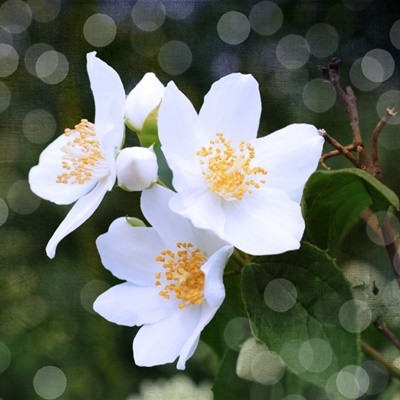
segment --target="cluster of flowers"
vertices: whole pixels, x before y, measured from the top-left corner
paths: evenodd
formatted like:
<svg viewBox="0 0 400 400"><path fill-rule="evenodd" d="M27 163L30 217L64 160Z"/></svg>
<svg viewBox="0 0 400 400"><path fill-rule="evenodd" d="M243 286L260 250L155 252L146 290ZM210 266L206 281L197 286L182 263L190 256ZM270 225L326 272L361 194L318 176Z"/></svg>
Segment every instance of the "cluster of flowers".
<svg viewBox="0 0 400 400"><path fill-rule="evenodd" d="M186 96L171 82L165 87L151 72L126 96L119 75L92 52L87 56L87 68L95 104L95 124L84 119L72 129L68 129L42 152L38 165L30 169L29 180L32 191L41 197L58 204L75 203L48 243L46 250L49 257L53 258L59 242L91 216L105 195L116 184L129 191L141 191L141 211L152 227L148 227L140 221L122 217L112 223L108 232L100 236L96 241L103 265L124 282L107 290L94 303L94 310L111 322L127 326L142 325L133 342L134 360L139 366L151 366L172 362L178 358L177 369L183 369L197 347L201 332L213 317L224 300L223 270L235 248L252 255L276 254L299 248L304 226L300 204L304 183L317 166L324 140L313 125L294 124L262 138L256 138L261 112L261 101L257 82L252 76L237 73L226 76L213 84L198 115ZM125 123L140 134L147 118L156 118L161 149L173 174L173 191L157 183L157 159L152 148L134 147L122 149L125 135Z"/></svg>

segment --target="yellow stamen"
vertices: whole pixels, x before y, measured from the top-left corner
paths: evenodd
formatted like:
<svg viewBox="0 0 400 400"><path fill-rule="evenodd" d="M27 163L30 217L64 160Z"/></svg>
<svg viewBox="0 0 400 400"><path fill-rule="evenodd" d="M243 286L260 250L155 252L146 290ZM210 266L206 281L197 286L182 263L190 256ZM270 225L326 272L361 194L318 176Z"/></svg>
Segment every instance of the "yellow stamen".
<svg viewBox="0 0 400 400"><path fill-rule="evenodd" d="M267 171L260 167L250 167L251 160L255 158L255 151L252 145L243 141L239 143L238 149L233 148L230 140L225 139L223 133L216 133L216 139L211 141L208 147L203 147L196 153L200 158L200 163L203 168L203 173L211 191L228 200L241 200L246 193L251 194L253 189L258 189L266 181L262 179L257 179L257 174L266 175Z"/></svg>
<svg viewBox="0 0 400 400"><path fill-rule="evenodd" d="M106 158L101 150L101 145L99 141L96 137L95 126L86 119L82 119L80 123L76 125L74 129L65 129L64 134L69 137L71 137L71 141L61 149L65 154L62 158L62 166L65 172L57 176L57 183L83 184L91 179L95 168L101 170L98 166Z"/></svg>
<svg viewBox="0 0 400 400"><path fill-rule="evenodd" d="M166 283L163 289L158 294L166 299L170 299L170 295L175 295L176 298L182 301L178 306L180 309L190 304L201 304L204 297L204 284L205 278L204 273L200 270L206 259L205 255L197 248L193 250L193 244L184 242L178 242L176 246L178 250L175 253L170 250L164 250L156 257L156 261L163 263L165 278L163 283ZM155 274L155 286L161 286L161 271Z"/></svg>

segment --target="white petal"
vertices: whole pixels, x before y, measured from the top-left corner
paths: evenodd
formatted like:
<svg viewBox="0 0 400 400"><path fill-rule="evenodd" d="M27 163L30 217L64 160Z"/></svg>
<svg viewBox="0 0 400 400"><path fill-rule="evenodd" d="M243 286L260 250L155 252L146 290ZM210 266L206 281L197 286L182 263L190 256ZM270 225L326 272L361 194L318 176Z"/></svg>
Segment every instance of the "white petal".
<svg viewBox="0 0 400 400"><path fill-rule="evenodd" d="M270 189L259 189L254 191L251 195L247 195L240 201L233 201L224 203L225 212L227 220L225 227L225 235L224 239L239 249L247 253L254 255L269 255L281 253L299 248L305 225L301 213L300 206L289 198L285 193Z"/></svg>
<svg viewBox="0 0 400 400"><path fill-rule="evenodd" d="M62 134L44 149L40 156L38 165L30 169L29 176L29 181L32 192L42 198L53 202L57 204L70 204L90 191L98 181L93 179L82 184L67 184L57 183L57 177L66 171L62 168L62 157L66 155L60 149L72 140L65 135Z"/></svg>
<svg viewBox="0 0 400 400"><path fill-rule="evenodd" d="M93 304L93 308L96 312L109 321L121 325L130 326L147 324L156 322L173 313L179 304L177 300L173 299L168 300L160 296L158 293L160 289L156 287L140 287L128 282L114 286L100 295Z"/></svg>
<svg viewBox="0 0 400 400"><path fill-rule="evenodd" d="M243 140L247 142L255 138L257 134L261 112L261 100L257 81L250 75L244 75L239 73L235 73L224 77L213 84L209 92L204 99L204 103L200 111L196 132L203 144L208 144L209 141L215 138L216 133L223 133L225 137L232 140L234 144Z"/></svg>
<svg viewBox="0 0 400 400"><path fill-rule="evenodd" d="M143 214L157 232L162 238L164 243L174 246L176 243L181 241L194 243L195 239L194 229L189 220L171 211L169 207L169 201L174 194L174 192L159 185L156 185L151 188L143 191L141 198L141 207Z"/></svg>
<svg viewBox="0 0 400 400"><path fill-rule="evenodd" d="M289 194L293 200L299 201L304 184L312 173L316 170L321 154L324 141L322 137L313 125L305 124L293 124L284 128L262 138L256 139L253 143L255 150L255 157L252 165L265 168L268 172L265 178L267 186L279 189Z"/></svg>
<svg viewBox="0 0 400 400"><path fill-rule="evenodd" d="M112 132L113 142L116 146L120 146L123 138L123 134L125 102L125 92L121 81L116 71L100 59L96 57L96 52L87 53L87 69L94 98L96 114L95 119L96 134L102 139L108 133Z"/></svg>
<svg viewBox="0 0 400 400"><path fill-rule="evenodd" d="M207 303L203 303L201 307L201 315L198 321L197 325L182 347L177 365L177 369L184 370L186 362L193 354L197 347L200 337L200 335L205 326L209 323L214 316L219 307L210 307Z"/></svg>
<svg viewBox="0 0 400 400"><path fill-rule="evenodd" d="M156 323L149 325L145 325L140 329L135 338L133 344L134 357L136 365L149 367L173 362L180 354L183 346L196 328L200 319L201 313L201 306L189 306L182 309L178 309L170 316Z"/></svg>
<svg viewBox="0 0 400 400"><path fill-rule="evenodd" d="M74 205L56 230L46 246L46 252L49 258L54 258L58 243L66 236L86 221L95 211L102 200L107 190L108 181L105 179L98 182L98 184L87 194L79 199Z"/></svg>
<svg viewBox="0 0 400 400"><path fill-rule="evenodd" d="M190 101L186 97L176 86L172 81L166 87L158 115L158 132L160 141L162 145L162 150L170 167L174 174L179 174L181 170L194 171L201 173L200 163L194 163L193 160L197 158L196 154L201 148L201 143L197 142L193 133L198 116Z"/></svg>
<svg viewBox="0 0 400 400"><path fill-rule="evenodd" d="M96 243L101 259L103 265L120 279L126 280L141 286L153 286L155 282L155 274L162 269L161 263L157 262L156 258L165 247L154 228L142 227L133 227L127 222L125 218L118 218L110 227L109 231L97 238Z"/></svg>
<svg viewBox="0 0 400 400"><path fill-rule="evenodd" d="M190 196L181 196L179 193L173 196L169 204L171 209L175 212L190 219L193 224L196 228L213 230L219 236L223 237L226 220L222 206L222 198L208 191L198 192L193 191Z"/></svg>
<svg viewBox="0 0 400 400"><path fill-rule="evenodd" d="M225 297L225 290L223 282L223 272L226 264L234 249L233 245L226 245L213 254L201 268L205 275L205 279L204 292L206 301L211 307L216 308L220 307Z"/></svg>
<svg viewBox="0 0 400 400"><path fill-rule="evenodd" d="M132 127L138 131L141 131L145 120L149 115L160 103L165 89L163 85L153 73L146 73L142 79L127 96L125 106L125 114Z"/></svg>

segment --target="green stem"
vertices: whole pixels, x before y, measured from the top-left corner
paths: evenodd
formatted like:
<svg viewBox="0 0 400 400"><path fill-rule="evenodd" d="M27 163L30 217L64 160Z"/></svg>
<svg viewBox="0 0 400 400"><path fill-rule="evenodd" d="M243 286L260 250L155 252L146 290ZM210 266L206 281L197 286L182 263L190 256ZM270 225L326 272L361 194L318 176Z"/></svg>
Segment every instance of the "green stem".
<svg viewBox="0 0 400 400"><path fill-rule="evenodd" d="M224 276L232 276L237 275L241 273L244 266L250 263L250 260L247 254L242 254L239 250L235 248L231 258L235 263L237 265L237 269L231 270L224 272Z"/></svg>
<svg viewBox="0 0 400 400"><path fill-rule="evenodd" d="M391 361L387 359L380 353L368 344L362 340L361 345L362 351L368 356L373 359L374 359L379 362L386 367L387 370L395 376L399 378L400 378L400 369L395 366Z"/></svg>
<svg viewBox="0 0 400 400"><path fill-rule="evenodd" d="M157 182L158 184L166 188L168 188L168 187L158 176Z"/></svg>

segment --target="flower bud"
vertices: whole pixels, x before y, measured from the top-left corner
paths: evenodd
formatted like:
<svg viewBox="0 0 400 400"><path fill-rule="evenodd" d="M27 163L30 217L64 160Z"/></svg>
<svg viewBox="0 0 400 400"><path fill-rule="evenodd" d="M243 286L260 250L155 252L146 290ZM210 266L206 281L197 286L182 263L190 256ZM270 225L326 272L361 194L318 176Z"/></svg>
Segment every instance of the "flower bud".
<svg viewBox="0 0 400 400"><path fill-rule="evenodd" d="M154 73L146 73L142 79L127 96L125 106L125 113L126 121L129 127L138 132L142 130L145 121L152 111L156 109L160 103L165 89Z"/></svg>
<svg viewBox="0 0 400 400"><path fill-rule="evenodd" d="M149 187L157 181L158 165L156 156L152 148L134 147L124 148L119 154L116 161L116 168L118 183L119 186L124 189L130 191L140 191Z"/></svg>

